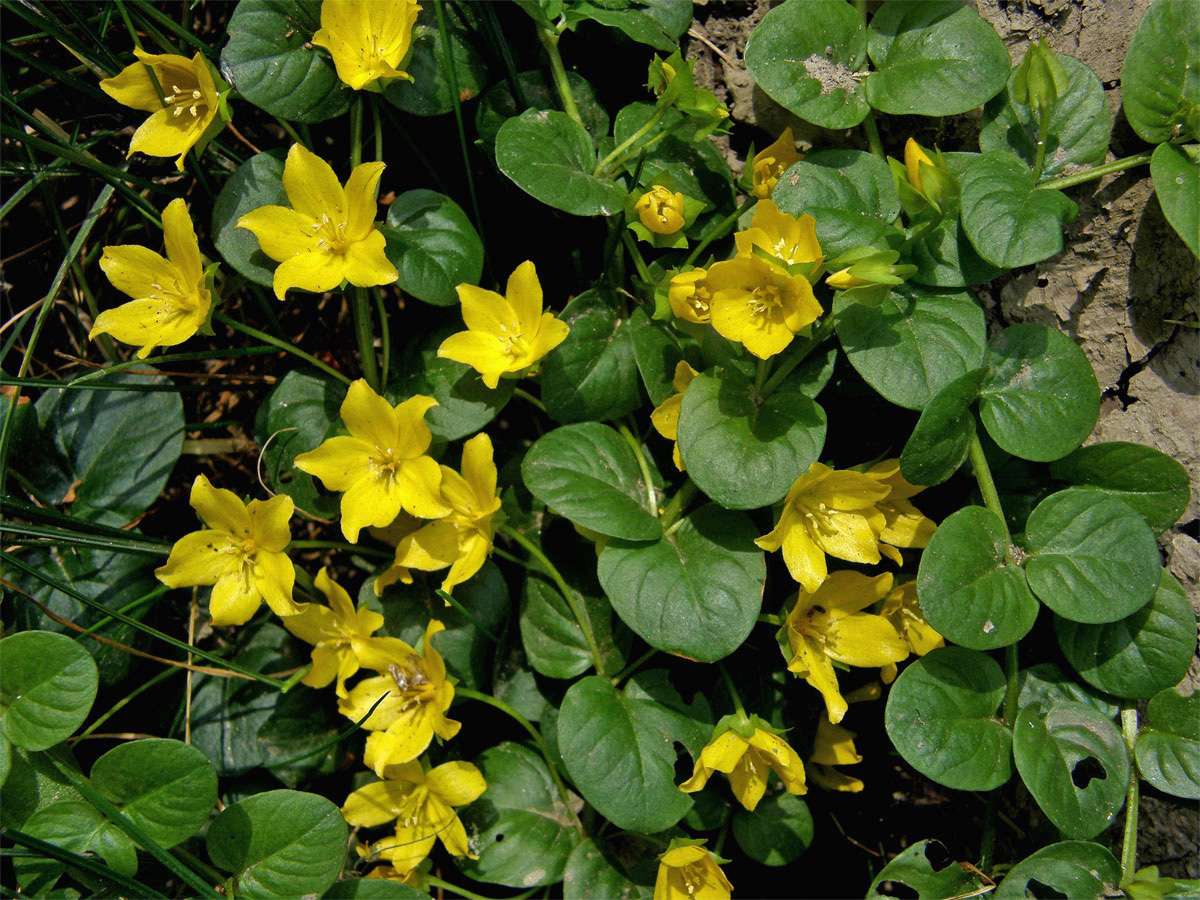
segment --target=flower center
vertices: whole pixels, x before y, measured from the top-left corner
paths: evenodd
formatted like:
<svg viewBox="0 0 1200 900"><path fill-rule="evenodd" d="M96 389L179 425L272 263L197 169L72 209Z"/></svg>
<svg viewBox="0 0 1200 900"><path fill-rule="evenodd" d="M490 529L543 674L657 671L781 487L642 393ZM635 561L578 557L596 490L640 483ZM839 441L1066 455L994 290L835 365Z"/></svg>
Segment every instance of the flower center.
<svg viewBox="0 0 1200 900"><path fill-rule="evenodd" d="M501 344L503 353L512 361L529 354L529 345L518 325L511 326L501 322L498 338Z"/></svg>
<svg viewBox="0 0 1200 900"><path fill-rule="evenodd" d="M748 302L753 315L760 316L767 316L782 308L782 293L777 286L768 284L753 288Z"/></svg>
<svg viewBox="0 0 1200 900"><path fill-rule="evenodd" d="M185 109L189 112L191 119L201 118L202 112L207 114L208 106L204 100L202 92L195 88L188 90L173 84L171 87L172 93L165 95L163 101L167 108L174 107L172 115L176 118L180 118Z"/></svg>
<svg viewBox="0 0 1200 900"><path fill-rule="evenodd" d="M317 244L318 249L325 249L334 254L345 254L351 242L344 233L349 222L345 221L334 223L327 214L322 214L321 220L315 221L311 228L319 237Z"/></svg>
<svg viewBox="0 0 1200 900"><path fill-rule="evenodd" d="M696 313L698 317L704 316L708 314L711 297L711 293L707 287L703 286L698 286L687 302Z"/></svg>
<svg viewBox="0 0 1200 900"><path fill-rule="evenodd" d="M388 666L388 673L396 685L403 698L401 712L406 711L414 705L433 699L434 690L425 673L416 665L406 669L395 663Z"/></svg>
<svg viewBox="0 0 1200 900"><path fill-rule="evenodd" d="M173 308L169 317L174 318L194 312L198 309L198 298L195 293L185 292L177 279L172 279L170 288L157 283L151 283L152 292L147 299L156 300Z"/></svg>

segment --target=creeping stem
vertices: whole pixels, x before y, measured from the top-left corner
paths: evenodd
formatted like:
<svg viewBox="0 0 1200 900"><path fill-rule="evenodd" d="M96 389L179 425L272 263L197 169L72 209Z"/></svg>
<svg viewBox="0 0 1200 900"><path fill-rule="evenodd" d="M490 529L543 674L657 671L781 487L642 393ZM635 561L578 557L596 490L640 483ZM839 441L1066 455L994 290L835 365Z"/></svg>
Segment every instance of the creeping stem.
<svg viewBox="0 0 1200 900"><path fill-rule="evenodd" d="M633 451L638 463L646 489L650 513L654 516L658 516L657 494L647 461L640 442L627 426L619 425L619 432L629 445Z"/></svg>
<svg viewBox="0 0 1200 900"><path fill-rule="evenodd" d="M546 51L549 59L553 81L567 115L578 124L583 124L574 96L568 81L567 76L558 48L559 34L551 28L539 27L538 34L539 40Z"/></svg>
<svg viewBox="0 0 1200 900"><path fill-rule="evenodd" d="M996 487L979 438L977 433L972 439L969 449L969 455L977 482L986 507L999 518L1004 528L1005 557L1007 565L1016 565L1016 560L1012 551L1011 538L1001 505Z"/></svg>
<svg viewBox="0 0 1200 900"><path fill-rule="evenodd" d="M1122 732L1130 759L1130 770L1121 858L1121 876L1123 884L1136 870L1139 794L1139 776L1135 756L1135 744L1137 739L1139 726L1136 705L1128 701L1122 704L1121 715Z"/></svg>
<svg viewBox="0 0 1200 900"><path fill-rule="evenodd" d="M1039 104L1039 117L1038 134L1036 148L1036 154L1033 175L1035 183L1040 179L1044 167L1050 111L1050 107L1045 104Z"/></svg>
<svg viewBox="0 0 1200 900"><path fill-rule="evenodd" d="M373 391L379 393L381 389L380 375L374 343L371 314L371 304L365 288L355 288L352 301L354 311L355 329L363 376Z"/></svg>
<svg viewBox="0 0 1200 900"><path fill-rule="evenodd" d="M598 163L592 174L598 177L617 162L623 160L627 154L626 152L657 126L669 108L665 106L659 106L648 121L640 128L618 145Z"/></svg>
<svg viewBox="0 0 1200 900"><path fill-rule="evenodd" d="M667 504L662 513L661 524L664 532L668 531L676 522L686 507L699 491L698 487L688 478Z"/></svg>
<svg viewBox="0 0 1200 900"><path fill-rule="evenodd" d="M1091 168L1073 175L1058 177L1037 185L1035 189L1042 190L1051 189L1060 190L1098 179L1110 174L1115 174L1141 165L1148 164L1151 160L1151 153L1142 153Z"/></svg>

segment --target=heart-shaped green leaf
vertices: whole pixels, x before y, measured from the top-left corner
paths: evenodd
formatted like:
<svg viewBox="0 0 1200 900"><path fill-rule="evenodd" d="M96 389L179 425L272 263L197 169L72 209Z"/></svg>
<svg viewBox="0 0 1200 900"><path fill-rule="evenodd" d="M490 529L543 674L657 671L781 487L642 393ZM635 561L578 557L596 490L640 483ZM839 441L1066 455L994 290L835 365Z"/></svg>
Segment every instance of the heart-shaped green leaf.
<svg viewBox="0 0 1200 900"><path fill-rule="evenodd" d="M1191 0L1158 0L1145 12L1128 45L1121 75L1122 103L1126 118L1138 136L1152 144L1159 144L1176 136L1176 128L1182 127L1194 139L1200 139L1200 48L1200 34L1195 27L1195 8Z"/></svg>
<svg viewBox="0 0 1200 900"><path fill-rule="evenodd" d="M943 900L951 897L972 896L985 886L977 873L960 865L942 864L943 853L935 853L932 859L928 852L942 846L938 841L924 840L907 848L884 867L873 880L867 896L868 900L912 895L900 893L899 887L916 893L917 900Z"/></svg>
<svg viewBox="0 0 1200 900"><path fill-rule="evenodd" d="M38 811L27 820L22 830L31 835L73 853L92 854L101 857L108 866L118 873L129 876L135 874L138 867L136 846L128 836L91 805L82 801L61 801ZM64 864L53 859L32 857L13 860L16 880L22 891L38 896L53 896L49 890L66 869Z"/></svg>
<svg viewBox="0 0 1200 900"><path fill-rule="evenodd" d="M1184 146L1164 143L1156 147L1151 158L1150 169L1157 196L1165 217L1194 255L1200 256L1200 145L1194 144Z"/></svg>
<svg viewBox="0 0 1200 900"><path fill-rule="evenodd" d="M1124 442L1104 442L1083 447L1052 463L1049 470L1054 477L1070 482L1078 488L1091 488L1122 501L1140 513L1155 533L1162 533L1171 527L1185 511L1190 493L1190 482L1187 471L1182 464L1158 450L1139 444Z"/></svg>
<svg viewBox="0 0 1200 900"><path fill-rule="evenodd" d="M483 146L493 150L496 134L503 123L528 109L561 109L561 99L549 73L541 70L532 70L518 73L516 80L524 102L519 107L510 82L503 79L487 89L480 98L475 117L476 130ZM596 96L594 87L576 72L566 72L566 80L585 127L595 140L605 137L609 129L609 115Z"/></svg>
<svg viewBox="0 0 1200 900"><path fill-rule="evenodd" d="M1091 705L1107 718L1112 719L1118 715L1121 707L1115 699L1081 682L1053 663L1039 663L1019 672L1018 708L1039 702L1043 708L1051 708L1062 703L1080 703Z"/></svg>
<svg viewBox="0 0 1200 900"><path fill-rule="evenodd" d="M994 895L997 900L1026 900L1032 890L1044 891L1048 888L1057 892L1060 896L1088 900L1106 900L1110 897L1113 887L1121 881L1120 865L1109 850L1094 843L1083 841L1066 841L1044 847L1016 864L1005 877Z"/></svg>
<svg viewBox="0 0 1200 900"><path fill-rule="evenodd" d="M458 302L456 287L459 283L478 284L482 270L483 250L482 242L465 212L451 198L430 190L419 189L402 193L389 206L385 225L381 230L387 241L387 255L399 273L397 286L420 300L439 306L453 305Z"/></svg>
<svg viewBox="0 0 1200 900"><path fill-rule="evenodd" d="M975 419L971 409L988 370L982 367L971 371L944 386L929 402L923 411L900 457L902 474L910 483L929 486L939 484L952 476L967 458L971 441L975 435Z"/></svg>
<svg viewBox="0 0 1200 900"><path fill-rule="evenodd" d="M284 153L278 149L254 155L241 165L223 185L214 204L211 224L214 244L226 262L247 279L260 285L271 286L277 263L261 251L257 236L248 229L236 227L236 223L244 215L262 206L275 205L289 207L290 203L282 184L284 165Z"/></svg>
<svg viewBox="0 0 1200 900"><path fill-rule="evenodd" d="M989 790L1005 783L1011 775L1011 732L997 716L997 709L1005 694L1005 678L1000 666L983 653L959 647L938 648L907 666L891 688L885 713L885 724L889 737L903 758L918 771L948 787L964 790Z"/></svg>
<svg viewBox="0 0 1200 900"><path fill-rule="evenodd" d="M643 309L639 307L631 314L630 323L635 360L645 388L653 405L658 406L676 393L673 384L674 374L678 363L685 358L684 347L688 346L694 350L695 342L659 322L652 321Z"/></svg>
<svg viewBox="0 0 1200 900"><path fill-rule="evenodd" d="M95 661L80 644L64 635L39 631L25 631L0 640L0 655L5 660L0 670L0 728L11 743L26 750L41 751L59 743L72 734L86 719L98 690L98 675Z"/></svg>
<svg viewBox="0 0 1200 900"><path fill-rule="evenodd" d="M538 672L552 678L572 678L586 671L596 664L586 637L565 599L551 582L539 575L531 574L526 578L519 620L521 639L529 664ZM626 661L622 648L627 651L632 636L612 615L612 609L593 579L594 590L578 590L579 605L587 619L589 629L602 656L602 674L620 671Z"/></svg>
<svg viewBox="0 0 1200 900"><path fill-rule="evenodd" d="M660 21L650 13L653 7L643 8L636 6L630 7L626 4L615 5L601 0L578 0L564 10L566 23L573 31L581 21L593 21L604 26L617 29L631 39L664 52L669 53L677 47L677 36L670 34Z"/></svg>
<svg viewBox="0 0 1200 900"><path fill-rule="evenodd" d="M733 832L739 846L750 858L767 866L782 866L791 863L807 850L813 839L814 827L812 816L804 800L788 793L781 793L762 799L753 811L738 808L733 815Z"/></svg>
<svg viewBox="0 0 1200 900"><path fill-rule="evenodd" d="M583 841L571 854L564 873L563 888L564 900L590 900L597 897L620 897L626 900L652 900L657 867L653 859L658 850L643 842L633 835L618 835L611 839L601 842L594 838Z"/></svg>
<svg viewBox="0 0 1200 900"><path fill-rule="evenodd" d="M1139 734L1135 748L1135 755L1140 774L1156 788L1170 794L1192 800L1200 799L1200 695L1193 694L1185 699L1172 688L1167 688L1153 697L1147 707L1147 727Z"/></svg>

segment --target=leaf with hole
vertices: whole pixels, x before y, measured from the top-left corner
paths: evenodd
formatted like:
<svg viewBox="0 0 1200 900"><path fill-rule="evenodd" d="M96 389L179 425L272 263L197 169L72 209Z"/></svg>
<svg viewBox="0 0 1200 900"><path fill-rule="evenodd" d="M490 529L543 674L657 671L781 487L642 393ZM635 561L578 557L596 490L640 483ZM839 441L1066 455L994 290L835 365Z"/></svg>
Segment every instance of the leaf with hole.
<svg viewBox="0 0 1200 900"><path fill-rule="evenodd" d="M1092 431L1099 414L1100 388L1084 352L1066 335L1037 324L1022 324L1008 327L990 340L988 352L989 376L981 388L980 418L989 435L1003 450L1025 459L1041 462L1056 460L1075 450Z"/></svg>
<svg viewBox="0 0 1200 900"><path fill-rule="evenodd" d="M283 186L284 154L280 149L254 155L239 167L224 183L214 203L211 226L214 244L226 262L247 279L259 285L271 286L277 263L261 251L257 236L247 229L235 226L242 216L259 207L271 205L291 207Z"/></svg>
<svg viewBox="0 0 1200 900"><path fill-rule="evenodd" d="M1200 145L1194 144L1184 146L1164 143L1156 147L1151 157L1150 170L1157 197L1165 217L1194 255L1200 256Z"/></svg>
<svg viewBox="0 0 1200 900"><path fill-rule="evenodd" d="M927 404L902 451L900 462L903 477L914 485L932 486L947 480L956 472L967 458L971 442L976 432L972 409L988 370L982 367L971 371L944 386Z"/></svg>
<svg viewBox="0 0 1200 900"><path fill-rule="evenodd" d="M760 396L750 378L733 369L704 372L694 378L684 394L678 418L678 446L689 476L703 492L726 509L754 509L781 501L796 478L807 472L824 447L826 424L825 412L810 397L804 384L788 378L767 397Z"/></svg>
<svg viewBox="0 0 1200 900"><path fill-rule="evenodd" d="M1029 585L1038 598L1059 615L1076 622L1095 623L1117 622L1148 604L1160 581L1159 551L1154 536L1141 517L1122 502L1093 492L1070 489L1046 497L1031 513L1025 527L1029 556L1024 565Z"/></svg>
<svg viewBox="0 0 1200 900"><path fill-rule="evenodd" d="M945 849L938 841L926 840L909 847L891 861L876 875L869 889L868 900L910 895L900 891L901 886L916 894L917 900L941 900L945 898L975 896L986 885L974 869L970 869L945 858Z"/></svg>
<svg viewBox="0 0 1200 900"><path fill-rule="evenodd" d="M478 234L465 212L449 197L430 190L418 189L402 193L389 205L385 224L380 230L387 242L387 255L399 274L396 286L422 301L441 306L453 305L459 302L455 287L460 283L478 284L482 272L483 246Z"/></svg>
<svg viewBox="0 0 1200 900"><path fill-rule="evenodd" d="M26 750L39 751L53 746L74 733L87 717L98 690L98 676L95 662L79 643L64 635L39 631L25 631L0 640L0 654L5 662L0 670L0 729L11 743Z"/></svg>
<svg viewBox="0 0 1200 900"><path fill-rule="evenodd" d="M676 529L653 543L611 539L600 553L598 577L616 613L636 633L656 649L704 662L713 662L734 652L750 634L760 610L766 570L763 553L752 543L760 532L747 515L708 504L691 513Z"/></svg>
<svg viewBox="0 0 1200 900"><path fill-rule="evenodd" d="M269 898L310 894L320 895L334 883L342 867L348 838L348 829L338 807L324 797L292 790L272 790L253 795L227 807L212 822L207 833L207 849L213 864L225 871L232 873L237 896L247 898Z"/></svg>
<svg viewBox="0 0 1200 900"><path fill-rule="evenodd" d="M1192 0L1156 0L1145 13L1134 32L1127 49L1121 75L1122 103L1126 119L1140 138L1152 144L1159 144L1175 137L1179 129L1194 139L1200 138L1200 33L1195 26L1195 7Z"/></svg>
<svg viewBox="0 0 1200 900"><path fill-rule="evenodd" d="M1124 804L1129 775L1129 756L1122 736L1112 721L1089 705L1065 704L1046 710L1039 702L1021 708L1014 726L1013 752L1018 772L1042 811L1065 836L1085 840L1097 835L1110 825Z"/></svg>
<svg viewBox="0 0 1200 900"><path fill-rule="evenodd" d="M1172 795L1192 800L1200 799L1200 693L1184 698L1171 687L1154 695L1147 707L1146 726L1139 735L1134 749L1140 775L1156 788Z"/></svg>
<svg viewBox="0 0 1200 900"><path fill-rule="evenodd" d="M807 850L813 839L814 827L812 815L803 799L787 793L778 793L762 799L753 811L738 808L734 813L732 827L737 844L748 857L766 866L783 866L795 861Z"/></svg>
<svg viewBox="0 0 1200 900"><path fill-rule="evenodd" d="M1017 863L1005 876L994 896L996 900L1023 900L1030 896L1050 896L1051 889L1059 896L1089 900L1106 900L1112 896L1113 887L1121 881L1120 865L1109 850L1094 843L1083 841L1065 841L1044 847Z"/></svg>

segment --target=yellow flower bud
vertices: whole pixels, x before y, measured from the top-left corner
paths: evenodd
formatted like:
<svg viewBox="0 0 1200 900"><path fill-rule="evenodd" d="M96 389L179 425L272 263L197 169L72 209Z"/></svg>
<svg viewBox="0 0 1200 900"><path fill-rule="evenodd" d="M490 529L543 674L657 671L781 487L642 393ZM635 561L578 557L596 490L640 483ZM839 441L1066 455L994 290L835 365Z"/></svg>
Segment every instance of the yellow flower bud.
<svg viewBox="0 0 1200 900"><path fill-rule="evenodd" d="M684 199L682 193L674 192L660 185L656 185L638 199L635 207L643 225L653 233L669 235L678 231L684 226L683 209Z"/></svg>
<svg viewBox="0 0 1200 900"><path fill-rule="evenodd" d="M921 163L932 166L934 162L923 150L911 136L907 141L905 147L905 164L909 183L919 192L924 193L921 181L919 168Z"/></svg>
<svg viewBox="0 0 1200 900"><path fill-rule="evenodd" d="M869 286L875 282L854 276L851 272L850 267L846 267L837 272L830 275L825 279L826 284L836 290L848 290L853 288Z"/></svg>

